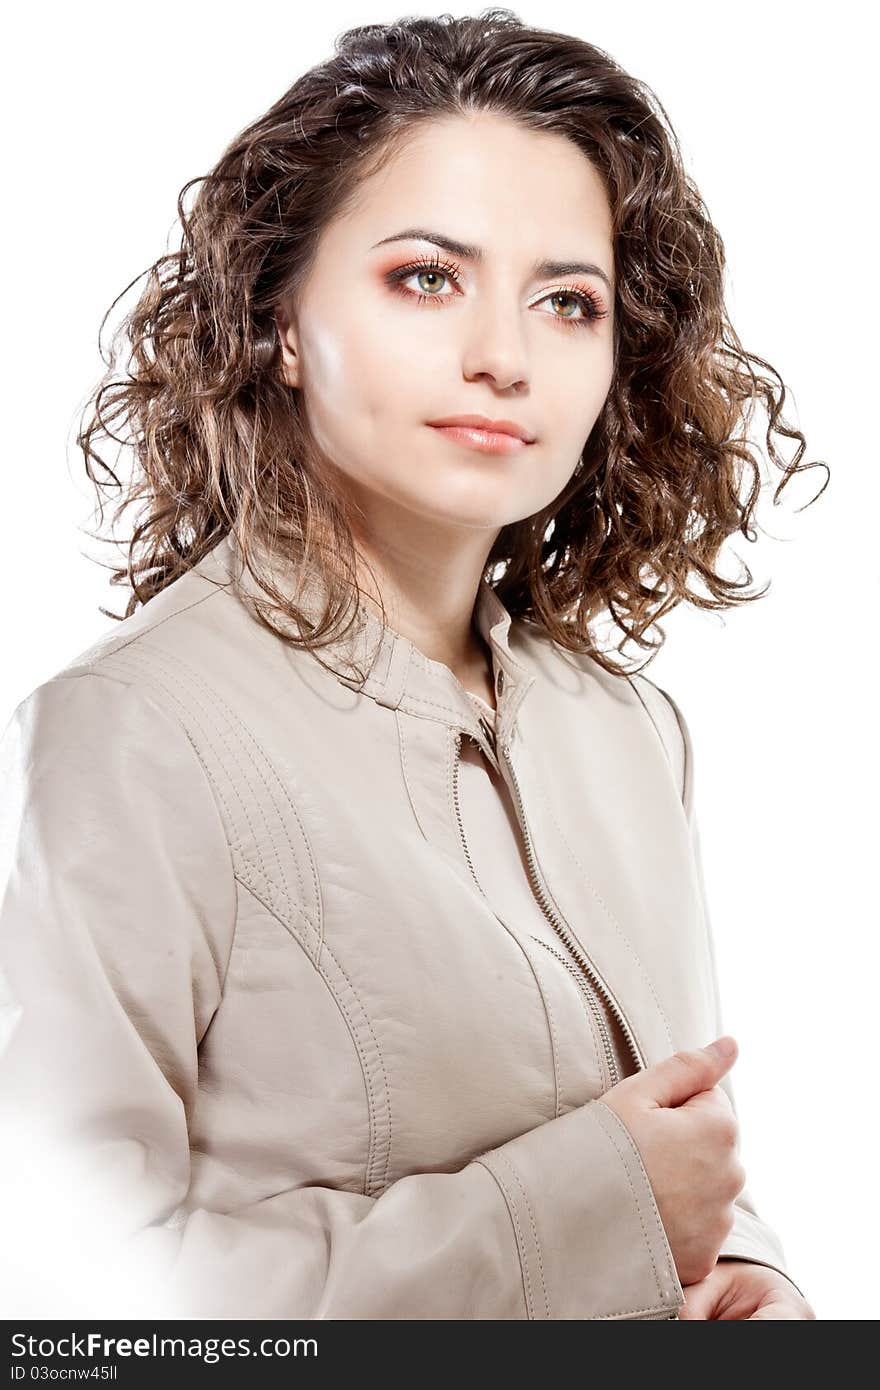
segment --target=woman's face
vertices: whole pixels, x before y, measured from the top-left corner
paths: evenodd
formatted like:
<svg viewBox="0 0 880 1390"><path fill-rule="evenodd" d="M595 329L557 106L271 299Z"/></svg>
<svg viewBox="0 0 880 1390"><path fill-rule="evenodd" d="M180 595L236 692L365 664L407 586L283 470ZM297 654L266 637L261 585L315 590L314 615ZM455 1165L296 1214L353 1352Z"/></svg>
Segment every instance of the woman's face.
<svg viewBox="0 0 880 1390"><path fill-rule="evenodd" d="M560 135L525 130L504 116L482 113L421 126L387 166L366 179L355 206L326 228L294 309L278 311L285 381L299 389L308 422L323 454L342 474L344 487L372 516L382 498L399 518L400 512L451 528L476 528L493 532L550 504L569 480L610 388L613 362L613 256L611 214L603 184L587 157ZM428 423L459 413L511 420L527 428L534 441L511 453L480 453ZM469 256L437 244L440 236L481 252ZM577 270L539 268L544 261L593 267Z"/></svg>

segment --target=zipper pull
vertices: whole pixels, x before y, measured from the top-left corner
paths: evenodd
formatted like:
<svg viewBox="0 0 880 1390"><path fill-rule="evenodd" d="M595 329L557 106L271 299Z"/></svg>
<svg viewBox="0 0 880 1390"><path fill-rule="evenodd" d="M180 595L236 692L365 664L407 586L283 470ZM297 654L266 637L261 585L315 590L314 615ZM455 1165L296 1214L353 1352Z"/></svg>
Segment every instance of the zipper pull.
<svg viewBox="0 0 880 1390"><path fill-rule="evenodd" d="M480 715L478 721L486 739L493 752L496 752L496 740L494 731L483 715Z"/></svg>

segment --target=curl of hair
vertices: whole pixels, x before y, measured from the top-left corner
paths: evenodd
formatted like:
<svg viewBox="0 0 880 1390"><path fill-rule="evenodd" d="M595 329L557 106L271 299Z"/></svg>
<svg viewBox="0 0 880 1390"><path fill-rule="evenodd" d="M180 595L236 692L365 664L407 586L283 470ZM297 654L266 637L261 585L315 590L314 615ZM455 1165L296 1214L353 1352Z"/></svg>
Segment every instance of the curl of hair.
<svg viewBox="0 0 880 1390"><path fill-rule="evenodd" d="M115 334L107 371L88 401L77 441L99 500L115 490L122 495L114 516L139 505L126 562L109 580L132 590L125 618L232 533L252 574L271 602L259 619L278 632L271 613L281 614L286 640L315 652L337 635L360 595L350 511L332 486L293 389L282 382L275 308L305 284L322 230L423 121L484 111L505 114L528 129L558 133L576 144L602 176L612 210L616 289L613 383L568 484L549 508L500 530L484 572L514 617L535 623L564 648L589 655L616 675L620 667L594 640L592 621L607 612L622 635L653 655L661 647L644 634L682 599L709 610L754 600L749 569L739 584L716 572L722 546L737 530L749 540L762 479L747 436L757 403L767 409L766 452L783 473L773 503L795 472L825 464L802 464L805 436L782 418L786 387L770 364L744 349L725 312L723 242L684 167L677 138L657 97L602 50L578 38L527 26L511 10L492 8L475 17L415 17L351 28L336 39L332 57L303 74L269 109L233 139L209 173L186 184L177 199L182 243L149 267L146 288ZM328 585L326 611L313 629L257 560L261 545L319 565ZM97 434L133 449L134 471L126 485L93 447ZM799 441L794 459L784 463L772 435ZM125 372L115 370L121 342L129 354ZM183 201L199 185L191 210ZM707 592L688 587L694 575Z"/></svg>

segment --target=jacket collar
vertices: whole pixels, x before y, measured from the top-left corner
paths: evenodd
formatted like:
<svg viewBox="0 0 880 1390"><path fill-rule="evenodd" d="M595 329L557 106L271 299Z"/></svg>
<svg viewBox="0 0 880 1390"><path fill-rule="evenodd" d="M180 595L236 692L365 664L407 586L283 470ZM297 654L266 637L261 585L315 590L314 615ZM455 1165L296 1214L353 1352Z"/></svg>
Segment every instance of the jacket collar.
<svg viewBox="0 0 880 1390"><path fill-rule="evenodd" d="M361 600L348 632L319 648L321 659L333 668L334 675L343 684L392 709L441 722L485 740L476 706L451 668L426 656L413 642L387 625ZM519 706L535 678L511 648L516 627L508 610L487 579L482 576L475 599L474 623L491 652L496 703L496 739L506 743ZM319 569L296 567L283 556L255 545L261 565L267 566L278 589L290 596L311 621L317 621L323 608L325 585ZM235 582L238 592L267 604L271 602L244 565L241 553L232 535L227 535L205 559L216 560ZM284 630L284 620L272 613L272 621ZM362 686L356 667L367 674ZM204 570L212 567L203 560L197 568Z"/></svg>

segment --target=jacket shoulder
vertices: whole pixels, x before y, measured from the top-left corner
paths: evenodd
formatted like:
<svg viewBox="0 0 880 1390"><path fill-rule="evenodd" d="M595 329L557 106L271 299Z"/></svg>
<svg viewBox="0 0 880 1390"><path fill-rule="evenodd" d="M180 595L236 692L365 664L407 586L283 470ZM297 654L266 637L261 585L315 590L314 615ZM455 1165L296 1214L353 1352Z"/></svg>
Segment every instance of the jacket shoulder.
<svg viewBox="0 0 880 1390"><path fill-rule="evenodd" d="M225 586L207 578L199 566L178 577L130 616L118 620L113 628L74 655L55 672L52 678L82 674L89 672L110 675L114 667L113 658L129 649L140 654L146 645L160 645L165 636L186 642L198 631L205 630L206 609L218 609L217 596L223 594Z"/></svg>
<svg viewBox="0 0 880 1390"><path fill-rule="evenodd" d="M690 768L690 740L687 725L679 704L667 690L642 674L636 673L627 677L657 731L673 769L683 800L688 785Z"/></svg>
<svg viewBox="0 0 880 1390"><path fill-rule="evenodd" d="M695 780L695 768L694 747L690 726L679 702L669 691L642 675L632 675L631 680L662 741L674 773L684 807L689 818L693 815Z"/></svg>
<svg viewBox="0 0 880 1390"><path fill-rule="evenodd" d="M101 691L112 685L129 688L129 698L145 711L161 709L167 718L186 725L192 722L194 706L192 692L185 691L182 673L184 667L193 672L197 687L207 682L213 690L223 681L223 673L234 668L241 658L241 648L254 624L244 623L243 610L231 594L228 575L209 551L208 556L167 585L132 614L115 621L112 627L55 669L43 683L24 697L19 706L63 700L62 688L81 682L77 699L85 708L94 707L98 719L102 700Z"/></svg>
<svg viewBox="0 0 880 1390"><path fill-rule="evenodd" d="M683 800L689 785L692 751L688 725L679 703L667 690L642 673L609 672L587 653L575 653L563 648L536 624L520 620L511 630L515 635L510 647L533 674L569 685L574 678L585 696L592 699L613 701L616 706L629 705L634 719L648 719L660 740Z"/></svg>
<svg viewBox="0 0 880 1390"><path fill-rule="evenodd" d="M219 589L194 570L182 575L139 609L64 663L20 699L0 731L4 757L12 759L18 773L13 782L54 786L53 795L60 795L55 781L68 773L85 781L90 767L106 792L108 805L123 786L158 786L174 765L178 789L206 786L206 772L188 724L185 709L168 679L163 679L167 645L196 647L206 603Z"/></svg>

